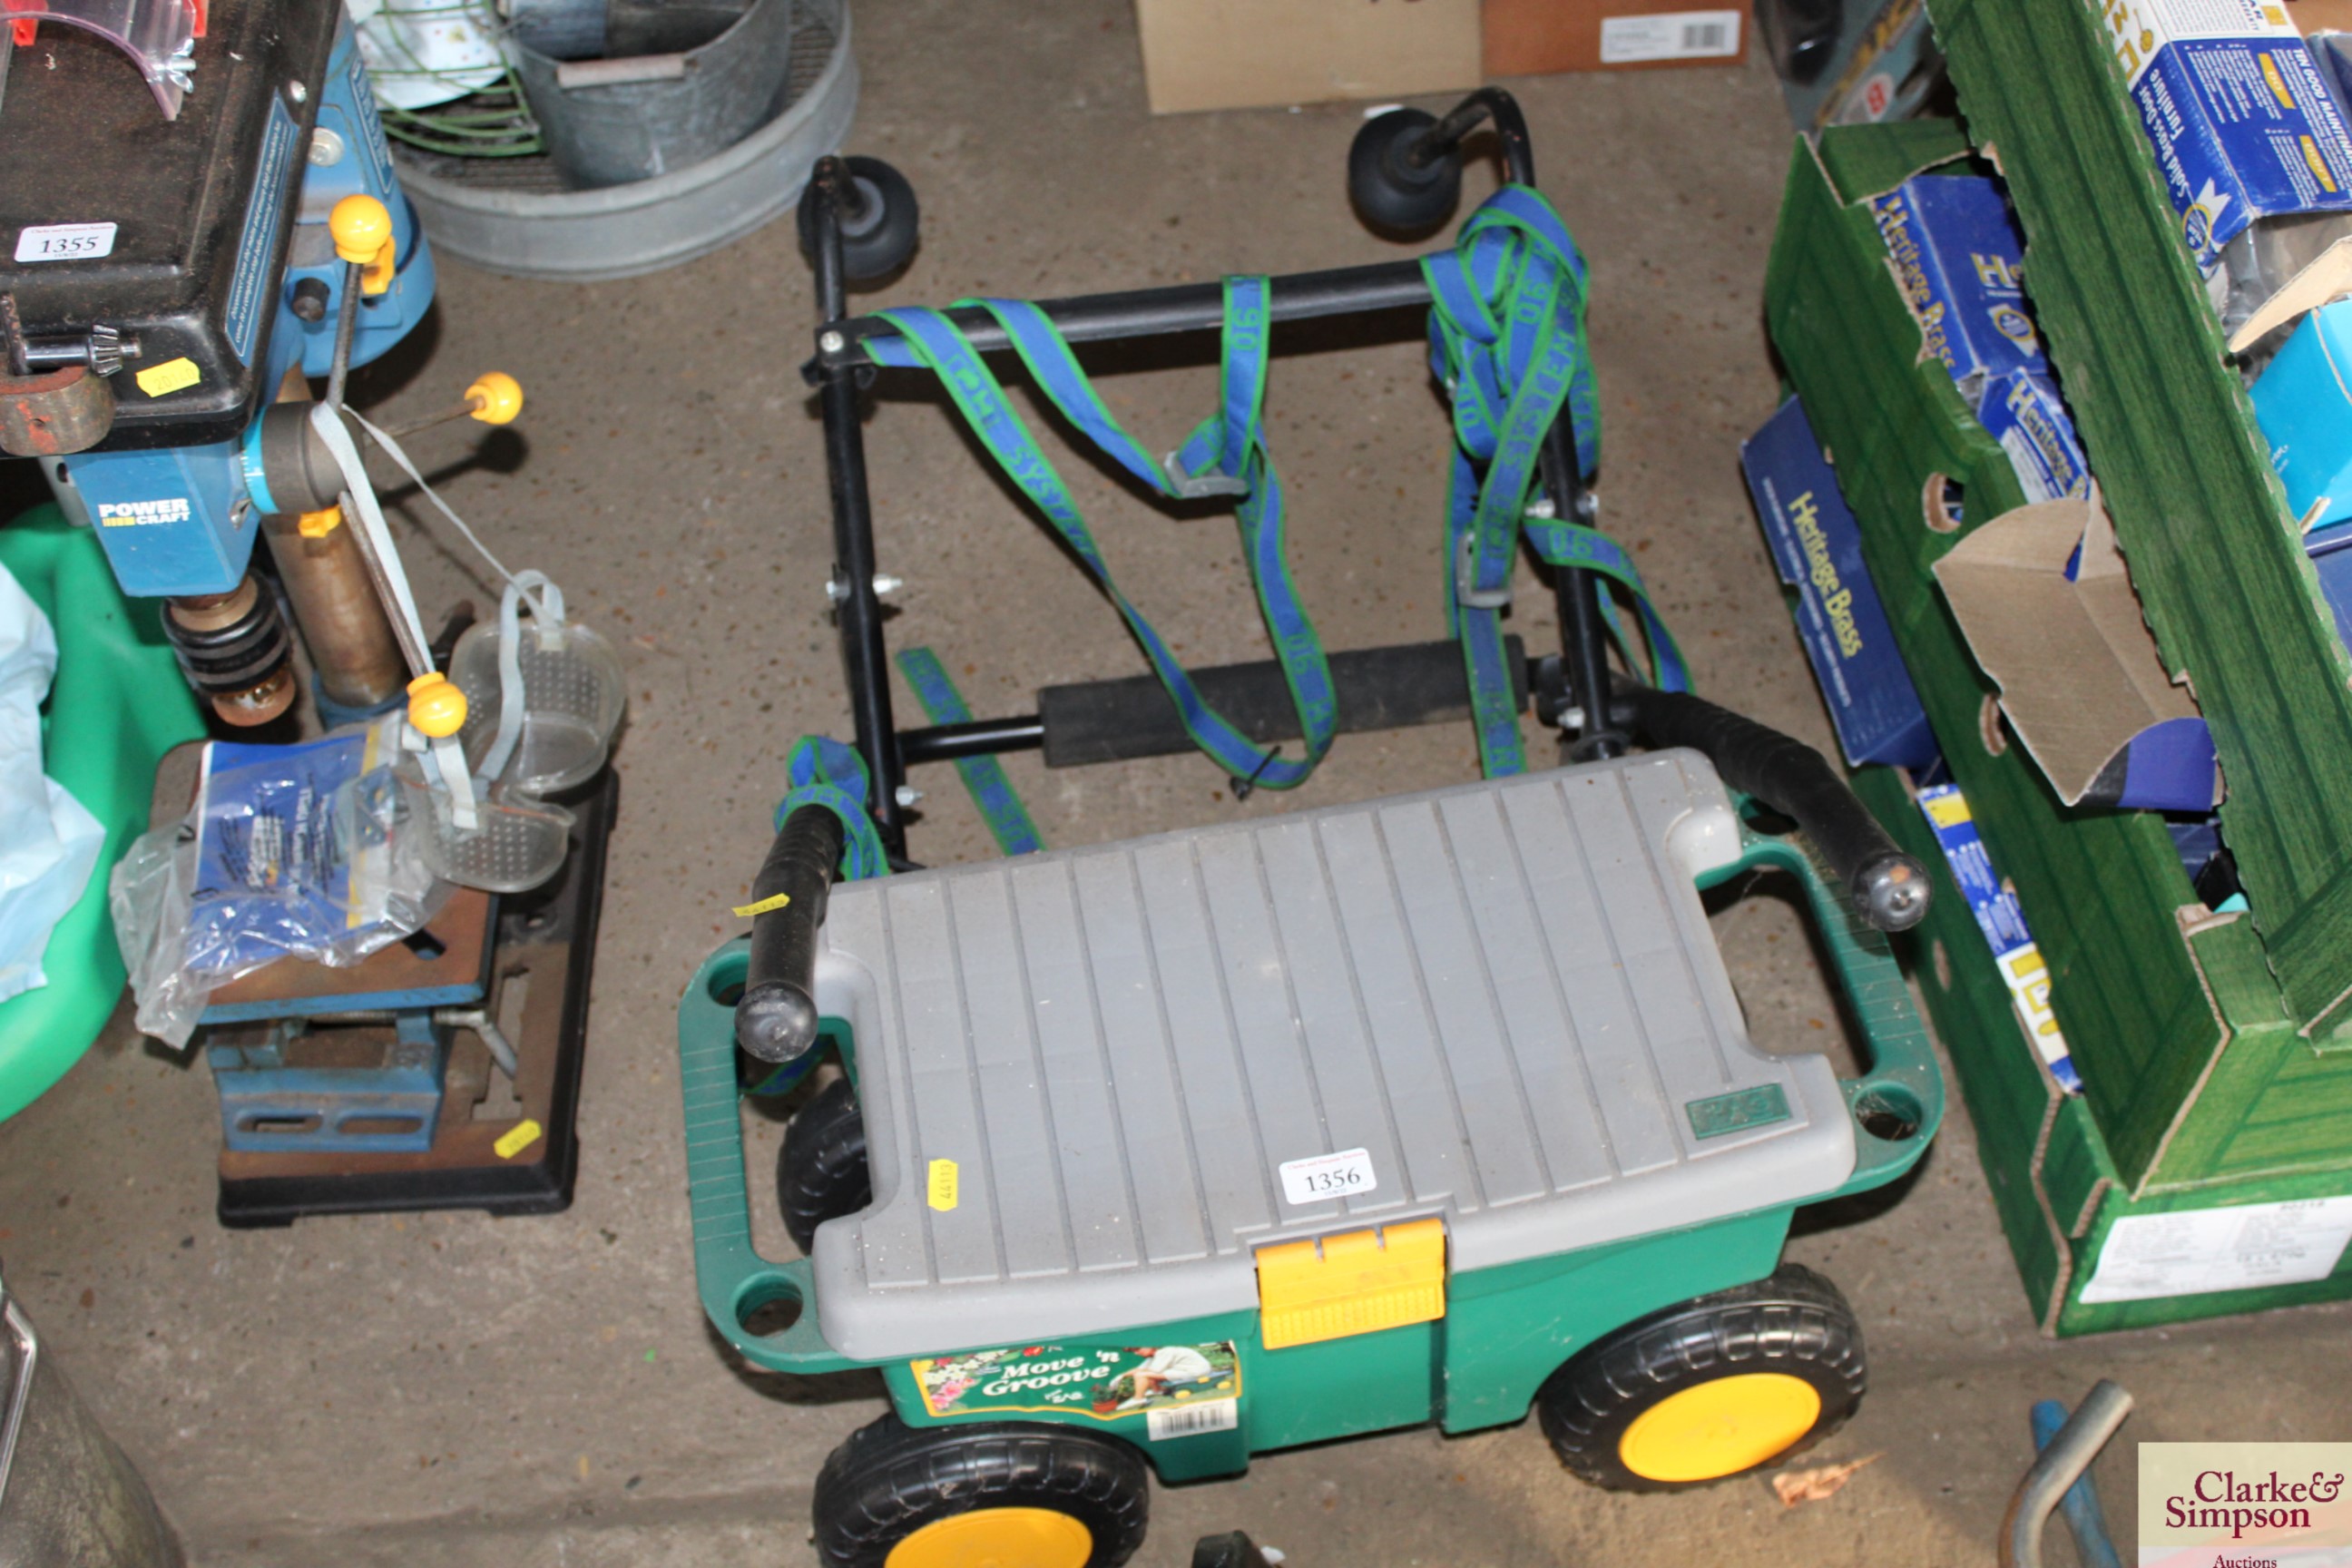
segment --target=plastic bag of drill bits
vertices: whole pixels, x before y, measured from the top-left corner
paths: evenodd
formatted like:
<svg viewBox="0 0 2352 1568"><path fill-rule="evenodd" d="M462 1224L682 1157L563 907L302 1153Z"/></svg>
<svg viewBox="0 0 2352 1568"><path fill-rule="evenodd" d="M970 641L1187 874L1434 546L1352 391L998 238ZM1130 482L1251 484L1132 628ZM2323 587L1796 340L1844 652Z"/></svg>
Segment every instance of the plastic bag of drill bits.
<svg viewBox="0 0 2352 1568"><path fill-rule="evenodd" d="M448 894L424 854L424 826L415 820L394 777L403 719L396 713L293 746L215 742L206 748L194 804L184 821L143 834L111 873L110 904L144 1031L179 1048L187 1045L213 991L284 957L346 967L421 928Z"/></svg>

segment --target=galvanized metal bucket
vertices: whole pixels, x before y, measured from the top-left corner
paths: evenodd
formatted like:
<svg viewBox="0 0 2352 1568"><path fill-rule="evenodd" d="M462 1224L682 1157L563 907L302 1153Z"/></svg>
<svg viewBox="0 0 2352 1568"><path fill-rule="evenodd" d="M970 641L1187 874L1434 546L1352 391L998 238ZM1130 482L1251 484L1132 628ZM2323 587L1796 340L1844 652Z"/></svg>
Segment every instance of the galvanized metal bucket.
<svg viewBox="0 0 2352 1568"><path fill-rule="evenodd" d="M517 71L557 168L574 188L593 189L655 178L697 164L737 144L780 112L789 90L788 66L793 44L795 0L754 0L728 26L726 10L698 6L673 29L647 28L635 44L668 44L667 50L562 61L535 49L518 34L513 42ZM631 47L631 41L608 38L607 48Z"/></svg>
<svg viewBox="0 0 2352 1568"><path fill-rule="evenodd" d="M182 1568L184 1560L179 1540L136 1469L91 1417L16 1300L0 1286L0 1568L49 1568L59 1563L82 1568Z"/></svg>
<svg viewBox="0 0 2352 1568"><path fill-rule="evenodd" d="M845 0L793 0L793 47L779 79L782 110L722 153L657 177L593 189L571 189L547 155L491 159L438 157L403 146L396 151L402 181L438 253L512 276L585 282L631 277L672 267L718 249L792 211L816 158L841 146L855 112L858 80Z"/></svg>

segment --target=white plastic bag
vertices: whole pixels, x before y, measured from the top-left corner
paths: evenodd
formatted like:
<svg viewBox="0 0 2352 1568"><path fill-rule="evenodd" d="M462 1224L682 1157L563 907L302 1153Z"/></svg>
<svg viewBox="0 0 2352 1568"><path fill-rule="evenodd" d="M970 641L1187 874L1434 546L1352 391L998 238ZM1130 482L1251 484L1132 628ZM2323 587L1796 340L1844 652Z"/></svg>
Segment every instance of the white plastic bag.
<svg viewBox="0 0 2352 1568"><path fill-rule="evenodd" d="M103 844L104 829L89 811L44 773L39 710L54 677L58 655L49 621L5 567L0 566L0 1002L47 983L40 968L52 930L84 891Z"/></svg>

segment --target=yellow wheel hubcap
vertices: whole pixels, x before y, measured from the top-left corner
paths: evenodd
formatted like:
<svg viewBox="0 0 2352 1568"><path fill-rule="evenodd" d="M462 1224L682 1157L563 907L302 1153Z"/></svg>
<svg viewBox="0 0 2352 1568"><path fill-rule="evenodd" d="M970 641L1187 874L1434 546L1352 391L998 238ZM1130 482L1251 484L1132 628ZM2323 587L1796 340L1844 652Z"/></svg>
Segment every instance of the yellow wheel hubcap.
<svg viewBox="0 0 2352 1568"><path fill-rule="evenodd" d="M1811 1431L1821 1415L1821 1396L1807 1382L1783 1373L1751 1373L1724 1377L1675 1393L1636 1417L1618 1444L1621 1460L1636 1475L1655 1481L1675 1483L1712 1479L1747 1470L1786 1450Z"/></svg>
<svg viewBox="0 0 2352 1568"><path fill-rule="evenodd" d="M886 1568L1084 1568L1092 1554L1092 1533L1083 1522L1055 1510L1010 1507L980 1510L932 1521L910 1534L891 1550Z"/></svg>

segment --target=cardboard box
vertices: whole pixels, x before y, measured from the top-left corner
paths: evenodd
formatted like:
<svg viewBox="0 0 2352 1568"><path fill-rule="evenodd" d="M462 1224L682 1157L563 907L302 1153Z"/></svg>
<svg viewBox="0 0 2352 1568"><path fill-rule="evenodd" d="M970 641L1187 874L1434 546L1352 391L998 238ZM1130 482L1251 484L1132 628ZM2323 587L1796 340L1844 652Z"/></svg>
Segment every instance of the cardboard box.
<svg viewBox="0 0 2352 1568"><path fill-rule="evenodd" d="M1969 154L1955 124L1916 121L1831 132L1796 151L1767 279L1767 322L1861 529L1864 556L1924 707L2004 886L2011 883L2053 976L2050 997L2084 1092L2069 1096L2021 1037L2012 994L1902 772L1874 766L1855 774L1855 788L1901 845L1928 865L1936 896L1907 952L1969 1107L1992 1196L2038 1321L2053 1334L2135 1327L2352 1295L2352 1274L2339 1258L2326 1278L2256 1278L2249 1260L2222 1250L2200 1280L2156 1280L2168 1293L2120 1299L2118 1269L2085 1301L2118 1226L2137 1260L2136 1219L2352 1193L2352 1052L2317 1048L2299 1035L2252 917L2203 906L2160 816L2063 807L2023 747L1984 722L1990 692L1934 582L1933 564L1971 530L2027 502L2014 467L1962 400L1940 362L1920 362L1918 329L1894 284L1867 202L1922 171ZM2031 26L2012 13L1979 30L1973 9L1937 18L1960 70L1966 47L2013 44L2039 115L2053 91L2024 62L2053 58L2120 100L2095 13L2083 11L2084 49L2053 48L2072 14L2035 4ZM2120 210L2141 202L2157 260L2177 273L2179 308L2205 310L2200 283L2175 239L2163 196L2143 165L2118 178L2104 204L2076 198L2084 231L2112 232ZM2144 438L2100 460L2137 482L2154 466L2170 480L2237 458L2268 471L2247 417L2231 442ZM2171 391L2205 373L2235 380L2216 354L2208 313L2192 358L2154 368L2130 326L2118 323L2104 342L2119 372ZM2088 378L2049 291L2075 277L2050 252L2027 207L2039 324L2072 395ZM2204 542L2200 583L2209 600L2241 589L2215 567L2214 512L2182 510ZM2144 277L2111 267L2101 281L2117 313L2147 302ZM2028 133L2003 121L2003 165L2015 190ZM2105 144L2148 155L2126 108ZM1941 500L1952 484L1964 489L1964 521L1955 528ZM2224 812L2242 872L2252 832ZM2147 595L2149 564L2126 533L2134 580ZM2325 707L2325 681L2312 679L2297 699ZM2261 561L2259 541L2232 537L2234 553ZM2261 792L2231 773L2232 802ZM1964 0L1965 6L2017 5L2032 0ZM2295 684L2302 671L2273 668L2272 679Z"/></svg>
<svg viewBox="0 0 2352 1568"><path fill-rule="evenodd" d="M2352 387L2347 387L2345 370L2352 364L2352 300L2339 300L2307 313L2249 390L2274 467L2285 489L2288 506L2305 534L2352 520Z"/></svg>
<svg viewBox="0 0 2352 1568"><path fill-rule="evenodd" d="M1798 629L1849 764L1879 763L1925 768L1937 758L1935 740L1862 556L1859 530L1798 399L1790 398L1741 448L1741 465L1780 578L1792 592Z"/></svg>
<svg viewBox="0 0 2352 1568"><path fill-rule="evenodd" d="M2286 10L2289 21L2306 39L2320 32L2352 32L2352 0L2286 0Z"/></svg>
<svg viewBox="0 0 2352 1568"><path fill-rule="evenodd" d="M1872 199L1870 206L1895 270L1897 285L1921 328L1925 353L1943 361L1969 405L1979 405L1988 381L2021 373L2047 375L2050 370L2030 314L2022 276L2022 243L1995 180L1964 174L1929 174L1907 180L1895 190Z"/></svg>
<svg viewBox="0 0 2352 1568"><path fill-rule="evenodd" d="M1482 81L1479 0L1136 0L1148 91L1153 113L1297 104L1334 100L1399 97L1473 88Z"/></svg>
<svg viewBox="0 0 2352 1568"><path fill-rule="evenodd" d="M2218 803L2221 787L2210 735L2189 694L2168 676L2148 635L2105 509L2095 498L2034 502L1985 521L1934 563L1933 573L1978 663L1998 686L2002 713L2064 804L2205 814Z"/></svg>
<svg viewBox="0 0 2352 1568"><path fill-rule="evenodd" d="M2279 0L2104 0L2103 17L2188 248L2202 272L2213 271L2224 246L2252 221L2275 215L2352 208L2352 139L2295 26Z"/></svg>
<svg viewBox="0 0 2352 1568"><path fill-rule="evenodd" d="M2340 1170L2248 1175L2194 1184L2126 1183L2086 1098L2071 1093L2021 1037L2015 993L1971 918L1973 910L1925 812L1937 792L1911 789L1902 771L1873 767L1857 775L1854 786L1901 845L1929 866L1935 892L1927 919L1915 934L1916 980L1955 1065L1990 1190L2034 1317L2045 1334L2063 1336L2138 1328L2352 1296L2352 1276L2340 1251L2299 1247L2290 1259L2267 1253L2231 1225L2233 1210L2287 1203L2337 1212L2352 1190L2352 1173ZM2229 934L2240 926L2194 937L2221 973L2231 972ZM2305 1058L2274 1056L2275 1029L2243 1037L2244 1045L2298 1068ZM2144 1233L2159 1227L2169 1235L2156 1268ZM2297 1087L2324 1096L2325 1088L2305 1079Z"/></svg>
<svg viewBox="0 0 2352 1568"><path fill-rule="evenodd" d="M1896 288L1867 201L1927 168L1966 155L1967 144L1950 122L1918 121L1832 132L1797 148L1767 279L1767 323L1861 530L1864 557L1940 747L1990 852L2015 889L2054 979L2051 999L2082 1080L2109 1180L2141 1196L2186 1185L2352 1164L2352 1052L2317 1052L2298 1037L2252 916L2206 910L2159 815L2066 807L2035 760L2001 725L1999 700L1936 583L1935 563L1976 530L2028 504L2013 464L1968 408L1940 361L1920 359L1918 330ZM1951 1027L1943 1036L1962 1068L2032 1091L2001 1113L2029 1118L2015 1132L2028 1159L2042 1120L2042 1072L2019 1053L2007 991L1987 959L1987 1012L1999 1030L1972 1038ZM2021 1248L2047 1230L2036 1204L2023 1189L2004 1220ZM1983 948L1962 893L1952 890L1959 920L1943 938L1948 966L1958 966L1960 941ZM2248 854L2225 806L2223 829L2243 874ZM2167 229L2158 233L2166 262L2194 278ZM1956 525L1943 501L1953 485L1964 492L1964 519ZM2132 553L2132 581L2146 594L2145 563ZM2035 295L2045 338L2052 325L2046 300ZM2232 803L2249 792L2232 771ZM1980 1107L1980 1136L1994 1112Z"/></svg>
<svg viewBox="0 0 2352 1568"><path fill-rule="evenodd" d="M2023 277L2023 244L1997 182L1971 174L1937 173L1916 177L1870 203L1899 289L1922 332L1922 353L1941 360L1987 429L2009 451L2031 500L2087 494L2090 472L2030 313Z"/></svg>
<svg viewBox="0 0 2352 1568"><path fill-rule="evenodd" d="M2092 478L2074 427L2055 386L2039 374L2020 373L1988 383L1978 406L1979 423L2008 453L2030 501L2086 497Z"/></svg>
<svg viewBox="0 0 2352 1568"><path fill-rule="evenodd" d="M2352 648L2352 524L2306 536L2306 549L2312 558L2322 593L2328 603L2339 637Z"/></svg>
<svg viewBox="0 0 2352 1568"><path fill-rule="evenodd" d="M2317 1050L2352 1045L2352 699L2345 651L2235 368L2215 352L2214 317L2105 20L2079 0L1929 0L1970 132L1999 154L2009 194L2029 241L2028 271L2040 329L2107 503L2166 668L2189 679L2216 741L2229 787L2221 823L2288 1017Z"/></svg>
<svg viewBox="0 0 2352 1568"><path fill-rule="evenodd" d="M1694 5L1691 0L1485 0L1483 26L1485 70L1489 77L1736 63L1744 56L1746 9Z"/></svg>
<svg viewBox="0 0 2352 1568"><path fill-rule="evenodd" d="M2013 1002L2020 1028L2059 1088L2069 1094L2080 1094L2082 1084L2050 1002L2050 977L2013 888L1997 871L1976 827L1970 807L1957 785L1947 783L1917 787L1916 801L1935 837L1945 868L1966 901Z"/></svg>

